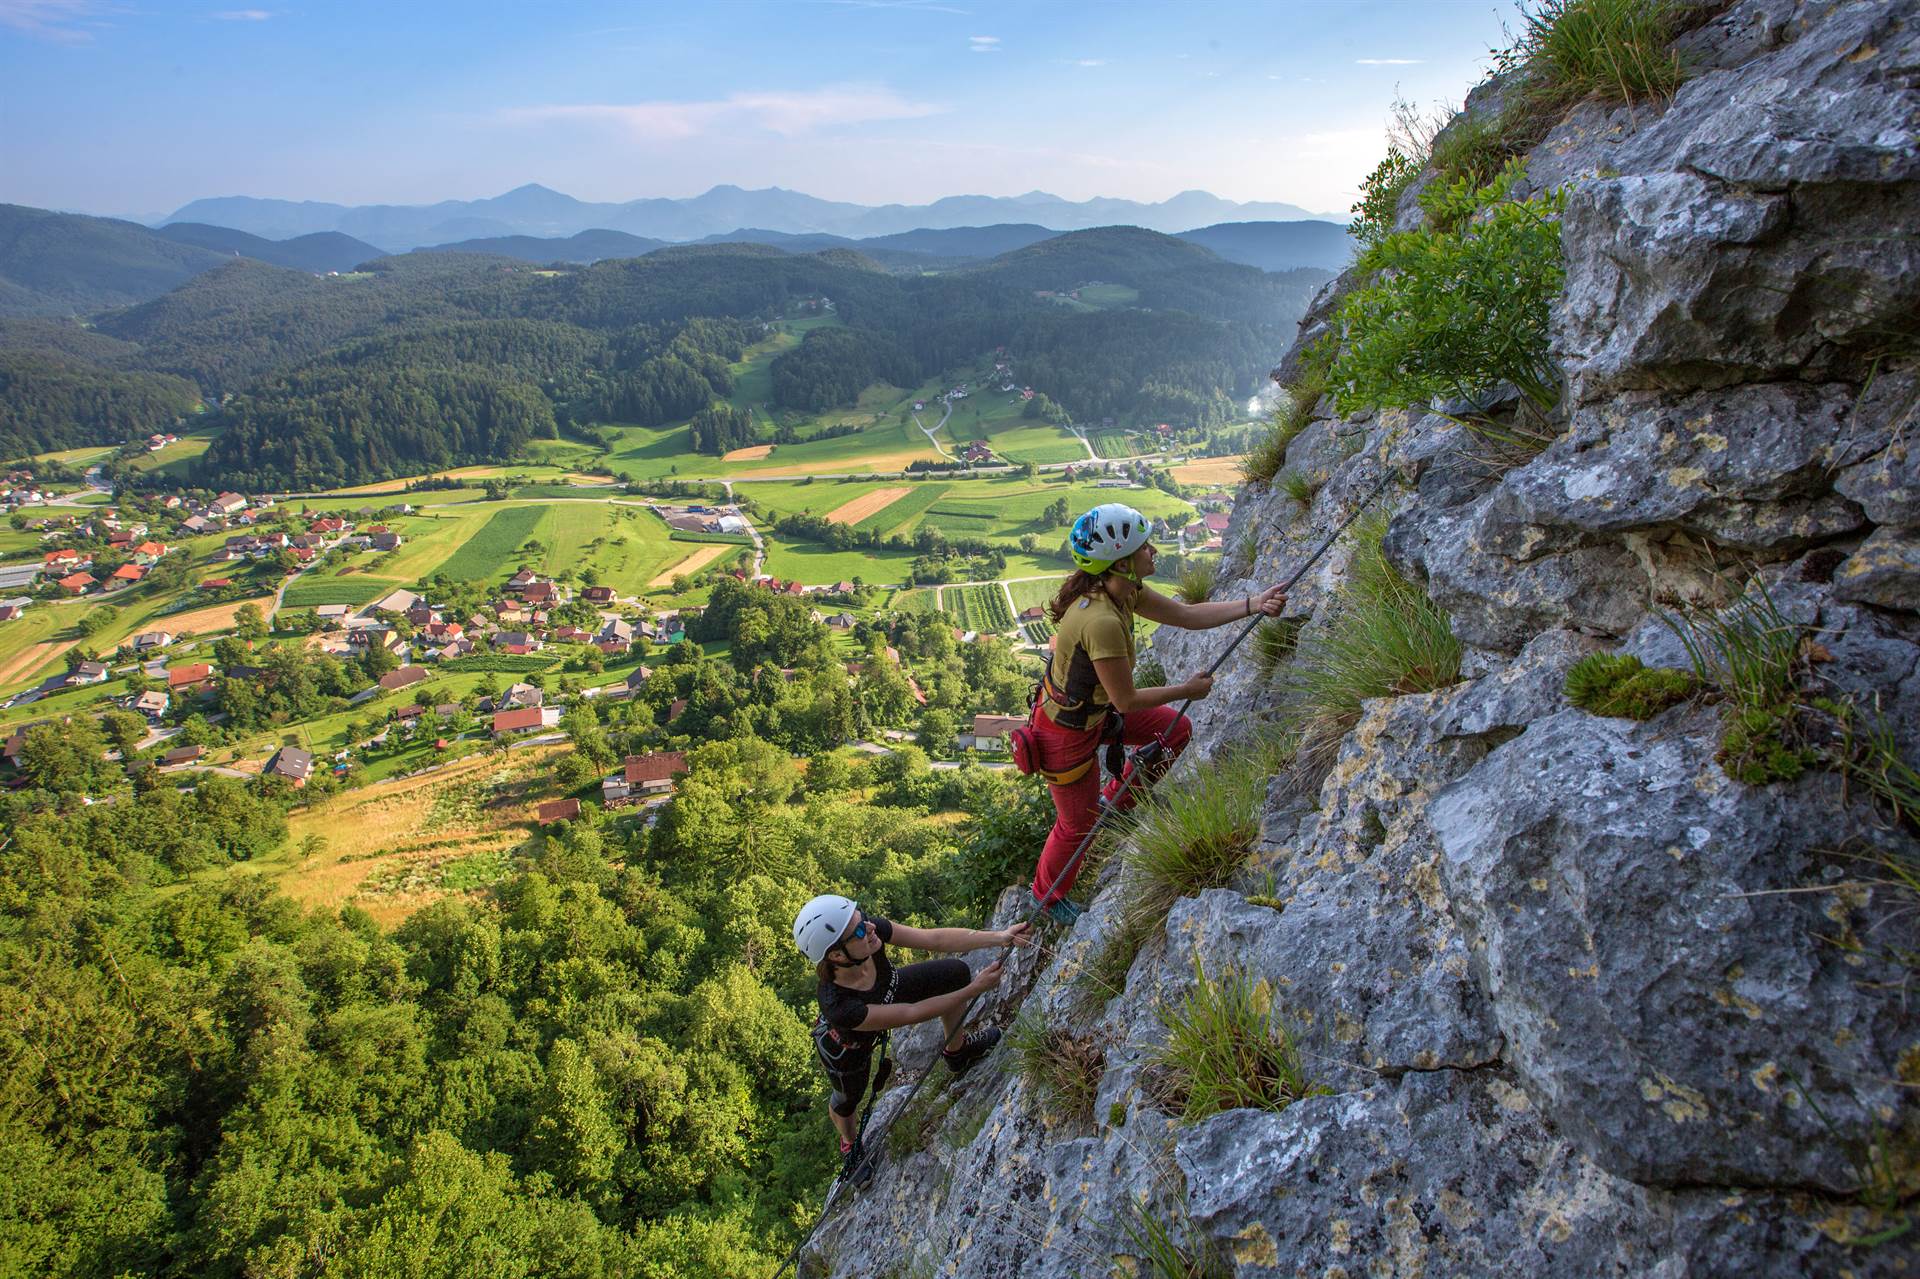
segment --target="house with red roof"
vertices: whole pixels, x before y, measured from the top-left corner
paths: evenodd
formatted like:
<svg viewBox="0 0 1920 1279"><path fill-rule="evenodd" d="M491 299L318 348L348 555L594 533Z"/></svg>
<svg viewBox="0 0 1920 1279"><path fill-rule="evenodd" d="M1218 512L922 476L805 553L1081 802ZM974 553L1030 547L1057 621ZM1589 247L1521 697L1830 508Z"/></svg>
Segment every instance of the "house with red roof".
<svg viewBox="0 0 1920 1279"><path fill-rule="evenodd" d="M168 668L165 676L169 692L175 693L197 691L204 688L210 683L213 671L212 665L205 663L195 663L178 667Z"/></svg>
<svg viewBox="0 0 1920 1279"><path fill-rule="evenodd" d="M507 737L517 733L534 731L558 725L561 713L558 707L548 708L538 706L501 711L495 714L492 720L492 735L497 738Z"/></svg>
<svg viewBox="0 0 1920 1279"><path fill-rule="evenodd" d="M566 798L542 803L537 807L536 814L538 824L545 825L559 821L579 818L581 808L579 800L574 798Z"/></svg>
<svg viewBox="0 0 1920 1279"><path fill-rule="evenodd" d="M97 580L91 574L84 572L77 572L59 580L57 584L64 590L73 595L84 594L88 589L97 584Z"/></svg>

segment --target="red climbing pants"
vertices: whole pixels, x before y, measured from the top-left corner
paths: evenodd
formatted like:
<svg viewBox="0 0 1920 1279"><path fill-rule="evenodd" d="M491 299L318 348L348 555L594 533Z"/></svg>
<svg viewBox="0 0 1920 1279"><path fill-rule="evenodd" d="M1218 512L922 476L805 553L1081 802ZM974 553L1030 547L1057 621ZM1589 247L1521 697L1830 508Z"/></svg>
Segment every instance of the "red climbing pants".
<svg viewBox="0 0 1920 1279"><path fill-rule="evenodd" d="M1065 896L1071 888L1080 867L1077 863L1069 874L1061 875L1074 851L1098 818L1102 773L1097 763L1071 784L1049 786L1057 817L1041 854L1033 883L1033 894L1043 907ZM1129 712L1124 718L1121 739L1127 746L1143 746L1165 732L1164 750L1141 785L1148 785L1176 759L1192 735L1190 722L1167 705ZM1066 773L1094 756L1102 747L1100 725L1082 731L1056 725L1044 710L1033 717L1042 770L1052 774ZM1121 779L1109 779L1104 789L1108 799L1120 812L1132 807L1138 787L1122 790Z"/></svg>

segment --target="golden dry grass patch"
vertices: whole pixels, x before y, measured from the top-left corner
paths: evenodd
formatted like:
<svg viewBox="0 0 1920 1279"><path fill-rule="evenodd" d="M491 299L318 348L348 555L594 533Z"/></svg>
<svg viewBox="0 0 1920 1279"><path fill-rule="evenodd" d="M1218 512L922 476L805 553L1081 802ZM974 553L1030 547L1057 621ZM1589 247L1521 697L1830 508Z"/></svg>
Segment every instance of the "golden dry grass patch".
<svg viewBox="0 0 1920 1279"><path fill-rule="evenodd" d="M826 522L853 525L881 511L909 494L913 490L906 486L893 486L879 489L846 502L825 516Z"/></svg>
<svg viewBox="0 0 1920 1279"><path fill-rule="evenodd" d="M663 570L649 581L649 587L668 587L676 575L691 575L723 555L737 549L735 545L715 544L702 547L675 564Z"/></svg>
<svg viewBox="0 0 1920 1279"><path fill-rule="evenodd" d="M205 635L235 627L238 610L250 604L259 608L263 617L269 616L273 605L273 596L262 597L217 605L156 619L156 623L175 634L190 632L196 635Z"/></svg>
<svg viewBox="0 0 1920 1279"><path fill-rule="evenodd" d="M911 461L936 459L940 456L929 447L891 453L863 455L852 461L841 459L781 464L776 458L771 465L741 473L734 478L766 475L849 474L861 475L885 471L900 471Z"/></svg>
<svg viewBox="0 0 1920 1279"><path fill-rule="evenodd" d="M1243 480L1244 454L1184 463L1170 468L1170 474L1177 483L1204 486L1236 486Z"/></svg>
<svg viewBox="0 0 1920 1279"><path fill-rule="evenodd" d="M349 903L367 910L384 928L393 926L430 902L451 894L449 890L367 892L368 883L406 871L425 880L447 863L477 854L510 850L526 842L536 803L548 796L543 766L560 747L544 747L514 752L509 757L481 754L434 771L341 793L289 815L284 868L277 874L282 890L305 906L334 910ZM451 790L504 777L503 792L459 817L434 821L436 804ZM321 851L306 858L299 853L304 841L316 835L325 842Z"/></svg>
<svg viewBox="0 0 1920 1279"><path fill-rule="evenodd" d="M41 665L59 656L78 643L78 638L61 641L44 641L31 645L0 666L0 685L4 685L29 674Z"/></svg>
<svg viewBox="0 0 1920 1279"><path fill-rule="evenodd" d="M773 453L775 445L758 445L735 449L723 454L722 461L731 461L757 460L768 456Z"/></svg>

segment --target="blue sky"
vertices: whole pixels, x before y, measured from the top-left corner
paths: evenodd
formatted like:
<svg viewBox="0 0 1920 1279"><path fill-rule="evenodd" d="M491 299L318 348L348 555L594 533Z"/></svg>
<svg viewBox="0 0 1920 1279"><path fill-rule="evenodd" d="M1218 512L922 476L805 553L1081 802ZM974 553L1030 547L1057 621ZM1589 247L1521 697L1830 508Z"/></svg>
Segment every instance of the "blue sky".
<svg viewBox="0 0 1920 1279"><path fill-rule="evenodd" d="M1480 77L1513 7L1505 0L1188 0L1183 4L949 0L718 0L670 4L562 0L516 3L333 0L239 8L158 0L0 0L0 201L113 214L167 212L197 197L234 194L359 203L416 203L493 195L530 181L595 201L695 194L717 183L788 188L861 203L918 203L951 194L1009 195L1040 188L1074 200L1103 195L1155 200L1195 187L1235 200L1283 200L1317 211L1343 212L1378 156L1395 91L1420 104L1457 103Z"/></svg>

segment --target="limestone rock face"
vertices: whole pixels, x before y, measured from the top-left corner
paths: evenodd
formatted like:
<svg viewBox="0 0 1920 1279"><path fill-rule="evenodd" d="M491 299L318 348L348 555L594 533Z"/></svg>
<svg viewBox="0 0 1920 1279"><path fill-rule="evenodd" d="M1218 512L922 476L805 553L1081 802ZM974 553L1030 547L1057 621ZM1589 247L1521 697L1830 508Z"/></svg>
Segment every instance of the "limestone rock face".
<svg viewBox="0 0 1920 1279"><path fill-rule="evenodd" d="M1171 683L1220 661L1213 695L1193 707L1194 745L1162 788L1197 788L1262 733L1288 730L1298 679L1350 583L1351 535L1313 552L1365 503L1391 515L1382 552L1440 608L1463 647L1459 682L1433 692L1390 691L1269 780L1255 844L1231 881L1180 898L1123 971L1102 962L1132 891L1121 857L1086 875L1088 913L1017 961L981 1016L1002 1026L1019 1014L1070 1042L1091 1102L1068 1109L1006 1048L956 1085L938 1067L918 1096L896 1086L875 1110L884 1163L870 1188L838 1198L801 1262L802 1276L1039 1279L1154 1273L1145 1237L1156 1232L1235 1277L1556 1276L1631 1279L1920 1275L1920 1228L1881 1242L1920 1145L1920 902L1888 868L1920 867L1920 823L1868 793L1869 737L1920 760L1920 4L1913 0L1692 0L1681 49L1692 76L1669 104L1577 104L1528 157L1533 189L1565 188L1566 289L1552 316L1565 397L1538 449L1517 449L1466 424L1475 413L1511 422L1516 394L1336 417L1323 400L1286 461L1324 481L1305 506L1261 485L1242 490L1227 533L1216 599L1286 580L1299 647L1261 661L1242 628L1156 631L1147 653ZM1709 668L1706 690L1645 722L1588 715L1565 697L1568 669L1594 652L1628 652L1653 667L1690 667L1680 635L1763 591L1791 630L1805 693L1850 701L1852 734L1796 779L1748 786L1722 765L1737 681ZM1171 1015L1198 985L1243 974L1291 1034L1310 1094L1277 1111L1236 1108L1189 1124L1172 1113L1164 1049ZM1290 382L1357 279L1348 274L1324 289L1275 373ZM901 1037L904 1085L934 1053L925 1031ZM1512 85L1491 81L1468 98L1470 115L1494 112ZM1416 226L1426 174L1400 205L1400 226ZM1019 889L1002 898L997 924L1020 916Z"/></svg>

